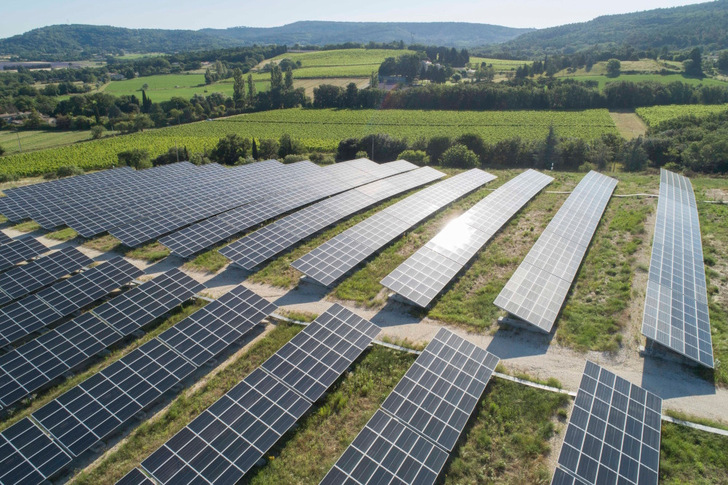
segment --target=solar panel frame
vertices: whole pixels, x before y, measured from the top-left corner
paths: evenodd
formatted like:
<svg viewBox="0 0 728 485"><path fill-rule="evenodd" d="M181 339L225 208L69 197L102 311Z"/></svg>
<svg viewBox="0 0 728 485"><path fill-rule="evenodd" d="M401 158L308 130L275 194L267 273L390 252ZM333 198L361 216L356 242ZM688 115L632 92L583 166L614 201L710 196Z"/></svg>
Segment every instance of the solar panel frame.
<svg viewBox="0 0 728 485"><path fill-rule="evenodd" d="M449 224L431 240L381 280L381 284L397 293L409 301L423 308L427 307L478 252L486 242L496 234L498 230L539 192L554 179L537 171L529 169L504 184Z"/></svg>
<svg viewBox="0 0 728 485"><path fill-rule="evenodd" d="M0 433L0 483L6 484L29 483L41 483L52 477L71 462L70 456L59 446L54 442L36 425L26 417Z"/></svg>
<svg viewBox="0 0 728 485"><path fill-rule="evenodd" d="M707 291L699 217L694 193L689 178L661 169L660 192L642 324L642 332L648 339L706 367L713 368L714 363Z"/></svg>
<svg viewBox="0 0 728 485"><path fill-rule="evenodd" d="M156 483L146 475L138 468L134 468L129 472L121 479L115 485L156 485Z"/></svg>
<svg viewBox="0 0 728 485"><path fill-rule="evenodd" d="M23 237L2 245L0 245L0 272L4 271L16 265L21 262L29 260L38 256L49 250L40 242L34 238L30 237Z"/></svg>
<svg viewBox="0 0 728 485"><path fill-rule="evenodd" d="M91 264L93 260L74 248L69 247L10 270L0 275L0 306L23 297L35 291L50 285L64 276L75 272Z"/></svg>
<svg viewBox="0 0 728 485"><path fill-rule="evenodd" d="M499 361L498 357L458 336L446 329L440 329L435 337L428 345L386 399L381 408L408 426L449 452L451 452L484 391Z"/></svg>
<svg viewBox="0 0 728 485"><path fill-rule="evenodd" d="M632 483L646 485L658 483L662 400L657 396L637 386L592 362L587 361L558 460L558 467L562 473L556 474L552 483L568 483L568 477L575 477L576 482L589 484Z"/></svg>
<svg viewBox="0 0 728 485"><path fill-rule="evenodd" d="M618 181L592 170L583 178L558 211L494 301L495 305L522 320L532 325L534 329L549 333L553 327L599 223Z"/></svg>

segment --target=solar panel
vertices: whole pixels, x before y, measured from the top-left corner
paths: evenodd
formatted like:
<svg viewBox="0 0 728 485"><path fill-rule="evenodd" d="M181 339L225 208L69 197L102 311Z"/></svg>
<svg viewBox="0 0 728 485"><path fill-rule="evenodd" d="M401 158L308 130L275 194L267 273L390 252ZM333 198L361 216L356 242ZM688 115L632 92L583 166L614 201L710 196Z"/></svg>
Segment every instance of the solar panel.
<svg viewBox="0 0 728 485"><path fill-rule="evenodd" d="M236 483L287 430L311 407L311 403L262 370L258 368L142 462L141 466L158 482L163 484L206 483Z"/></svg>
<svg viewBox="0 0 728 485"><path fill-rule="evenodd" d="M623 379L591 362L587 361L558 461L558 466L552 484L635 484L646 485L658 483L662 400L655 395Z"/></svg>
<svg viewBox="0 0 728 485"><path fill-rule="evenodd" d="M114 290L128 283L144 273L119 256L109 261L84 272L73 276L41 291L0 309L0 343L8 344L19 340L70 315L74 312L90 304Z"/></svg>
<svg viewBox="0 0 728 485"><path fill-rule="evenodd" d="M263 364L160 448L142 462L142 467L159 483L235 483L285 434L322 394L364 350L378 332L378 328L336 303Z"/></svg>
<svg viewBox="0 0 728 485"><path fill-rule="evenodd" d="M120 480L115 485L155 485L157 484L141 471L137 468L134 468L128 473Z"/></svg>
<svg viewBox="0 0 728 485"><path fill-rule="evenodd" d="M61 447L44 434L42 430L26 417L0 433L0 476L0 483L7 484L21 484L42 483L53 476L72 460Z"/></svg>
<svg viewBox="0 0 728 485"><path fill-rule="evenodd" d="M6 244L11 242L14 240L9 236L4 233L5 232L0 231L0 245L2 244Z"/></svg>
<svg viewBox="0 0 728 485"><path fill-rule="evenodd" d="M381 408L448 451L452 450L483 392L499 360L497 357L445 329L441 329L383 403Z"/></svg>
<svg viewBox="0 0 728 485"><path fill-rule="evenodd" d="M378 326L362 318L338 304L336 304L293 338L275 354L262 364L262 368L314 403L319 399L326 391L366 348L378 334L380 330Z"/></svg>
<svg viewBox="0 0 728 485"><path fill-rule="evenodd" d="M26 237L14 240L6 244L0 245L0 271L4 271L12 267L21 262L29 260L49 251L44 245L32 237Z"/></svg>
<svg viewBox="0 0 728 485"><path fill-rule="evenodd" d="M170 248L173 254L183 257L188 257L211 246L272 218L286 213L330 196L349 190L354 187L381 178L412 170L417 167L408 163L392 162L379 165L365 159L339 163L321 168L319 173L294 178L286 188L279 186L268 188L263 192L264 198L256 202L240 207L193 225L161 239L161 243Z"/></svg>
<svg viewBox="0 0 728 485"><path fill-rule="evenodd" d="M447 453L394 418L383 412L378 410L321 482L321 485L360 484L416 484L420 485L434 484L448 457Z"/></svg>
<svg viewBox="0 0 728 485"><path fill-rule="evenodd" d="M64 276L75 272L86 266L90 265L93 261L75 248L69 247L24 265L12 269L0 275L0 306L22 297L51 284Z"/></svg>
<svg viewBox="0 0 728 485"><path fill-rule="evenodd" d="M490 240L505 223L542 189L554 179L531 169L527 170L497 189L459 217L451 222L431 240L382 280L381 284L389 288L419 306L427 307L486 242Z"/></svg>
<svg viewBox="0 0 728 485"><path fill-rule="evenodd" d="M564 203L495 300L494 304L547 333L551 331L599 222L617 183L615 179L591 171L584 177Z"/></svg>
<svg viewBox="0 0 728 485"><path fill-rule="evenodd" d="M191 298L206 287L177 269L172 269L94 309L93 313L99 317L123 335L128 335L141 328L185 301Z"/></svg>
<svg viewBox="0 0 728 485"><path fill-rule="evenodd" d="M276 306L272 304L252 291L242 286L238 286L232 290L193 314L160 335L159 339L185 357L197 366L201 366L261 322L267 316L275 311Z"/></svg>
<svg viewBox="0 0 728 485"><path fill-rule="evenodd" d="M444 174L427 166L419 169L374 182L316 203L281 219L219 250L219 252L239 266L249 270L287 249L322 229L392 196L431 182L444 176Z"/></svg>
<svg viewBox="0 0 728 485"><path fill-rule="evenodd" d="M78 457L96 443L116 430L124 423L194 371L195 367L158 340L153 339L33 413L33 418L49 431L52 437L65 447L74 457Z"/></svg>
<svg viewBox="0 0 728 485"><path fill-rule="evenodd" d="M310 277L327 286L337 280L357 265L412 227L448 204L492 180L496 177L477 169L473 169L426 188L396 203L336 236L292 263L291 266L301 271Z"/></svg>
<svg viewBox="0 0 728 485"><path fill-rule="evenodd" d="M707 367L713 368L714 364L705 272L698 212L692 186L688 178L665 170L661 170L660 192L643 318L642 333L649 339Z"/></svg>

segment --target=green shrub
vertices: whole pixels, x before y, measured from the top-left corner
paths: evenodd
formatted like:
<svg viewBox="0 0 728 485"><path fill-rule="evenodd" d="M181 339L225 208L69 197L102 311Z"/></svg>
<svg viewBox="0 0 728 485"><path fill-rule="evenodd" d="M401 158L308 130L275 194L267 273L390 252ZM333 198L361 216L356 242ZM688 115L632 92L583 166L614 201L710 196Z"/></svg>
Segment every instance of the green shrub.
<svg viewBox="0 0 728 485"><path fill-rule="evenodd" d="M129 166L138 170L152 167L152 162L150 159L149 153L145 150L141 149L132 149L118 153L118 159L120 164Z"/></svg>
<svg viewBox="0 0 728 485"><path fill-rule="evenodd" d="M4 174L0 174L0 183L3 183L15 181L19 180L20 177L16 174L12 174L2 173Z"/></svg>
<svg viewBox="0 0 728 485"><path fill-rule="evenodd" d="M426 152L429 157L432 164L436 164L439 163L442 156L445 152L451 145L451 141L449 137L445 136L436 136L431 138L428 142Z"/></svg>
<svg viewBox="0 0 728 485"><path fill-rule="evenodd" d="M665 169L674 172L681 172L684 168L679 164L675 162L668 162L662 167Z"/></svg>
<svg viewBox="0 0 728 485"><path fill-rule="evenodd" d="M258 154L259 158L265 160L270 159L274 159L278 156L279 145L278 141L273 139L261 139L258 143Z"/></svg>
<svg viewBox="0 0 728 485"><path fill-rule="evenodd" d="M597 168L595 164L590 162L585 162L578 167L579 172L586 173L593 170L597 170Z"/></svg>
<svg viewBox="0 0 728 485"><path fill-rule="evenodd" d="M288 164L306 160L307 159L305 156L301 155L289 154L284 157L283 162L284 164Z"/></svg>
<svg viewBox="0 0 728 485"><path fill-rule="evenodd" d="M479 162L478 156L472 151L463 145L457 144L447 149L443 154L441 162L443 166L449 167L466 168L473 168L478 166Z"/></svg>
<svg viewBox="0 0 728 485"><path fill-rule="evenodd" d="M417 150L405 150L399 154L398 158L402 159L421 166L429 164L430 160L425 151Z"/></svg>
<svg viewBox="0 0 728 485"><path fill-rule="evenodd" d="M64 166L60 167L56 170L56 174L58 178L80 175L84 175L84 170L74 165Z"/></svg>
<svg viewBox="0 0 728 485"><path fill-rule="evenodd" d="M354 159L367 158L368 158L368 154L366 151L360 150L355 153Z"/></svg>

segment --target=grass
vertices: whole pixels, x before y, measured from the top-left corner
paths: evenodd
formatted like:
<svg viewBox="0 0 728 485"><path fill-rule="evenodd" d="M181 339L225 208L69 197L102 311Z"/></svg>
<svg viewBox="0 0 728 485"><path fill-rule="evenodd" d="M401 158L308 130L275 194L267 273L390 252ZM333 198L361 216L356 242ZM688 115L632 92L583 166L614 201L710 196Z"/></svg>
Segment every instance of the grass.
<svg viewBox="0 0 728 485"><path fill-rule="evenodd" d="M701 118L728 110L728 104L719 104L717 105L672 105L637 108L636 112L639 117L643 119L646 124L651 127L656 127L662 122L681 117L688 116Z"/></svg>
<svg viewBox="0 0 728 485"><path fill-rule="evenodd" d="M51 239L61 241L66 241L74 239L78 237L78 233L74 230L70 228L66 228L53 232L45 234L45 237Z"/></svg>
<svg viewBox="0 0 728 485"><path fill-rule="evenodd" d="M229 261L221 254L217 251L217 247L200 254L190 261L185 263L184 267L192 270L201 271L205 271L211 273L215 273L227 265Z"/></svg>
<svg viewBox="0 0 728 485"><path fill-rule="evenodd" d="M131 433L125 441L101 458L92 469L81 472L73 479L78 485L106 483L115 483L156 449L234 386L245 376L261 364L300 331L301 327L296 325L280 324L228 366L207 380L203 386L186 391L176 398L171 404L158 418L147 420Z"/></svg>
<svg viewBox="0 0 728 485"><path fill-rule="evenodd" d="M659 482L664 485L683 484L705 485L712 484L728 484L728 437L711 434L675 424L662 422Z"/></svg>
<svg viewBox="0 0 728 485"><path fill-rule="evenodd" d="M493 379L489 385L485 396L477 406L469 428L451 456L451 461L445 468L443 484L481 484L496 483L519 484L546 484L550 483L551 473L547 459L551 450L548 442L562 427L559 421L563 419L560 410L565 409L570 400L567 395L543 391L507 381Z"/></svg>
<svg viewBox="0 0 728 485"><path fill-rule="evenodd" d="M289 310L280 308L275 312L287 318L301 322L305 322L309 323L314 321L319 315L311 312L295 310Z"/></svg>
<svg viewBox="0 0 728 485"><path fill-rule="evenodd" d="M488 65L492 65L496 72L510 71L514 71L525 64L532 64L534 61L522 60L508 60L489 58L470 56L470 65L473 69L477 69L484 61Z"/></svg>
<svg viewBox="0 0 728 485"><path fill-rule="evenodd" d="M692 415L683 412L667 409L669 410L663 410L663 414L664 414L673 418L698 424L714 428L721 429L728 431L728 424L719 423L708 419Z"/></svg>
<svg viewBox="0 0 728 485"><path fill-rule="evenodd" d="M599 85L599 89L603 90L607 83L624 81L635 82L644 82L649 81L667 84L677 81L691 85L726 86L726 82L710 78L705 78L701 79L692 77L688 77L681 74L666 74L646 73L644 74L622 74L617 77L609 77L597 74L591 75L566 75L561 77L572 79L579 81L597 81Z"/></svg>
<svg viewBox="0 0 728 485"><path fill-rule="evenodd" d="M91 139L91 131L51 131L39 130L37 131L21 131L17 132L7 131L0 131L0 144L5 150L5 155L10 155L22 152L47 149L70 144ZM19 146L18 139L21 141Z"/></svg>
<svg viewBox="0 0 728 485"><path fill-rule="evenodd" d="M34 221L28 220L29 221L22 222L11 227L13 228L11 229L21 232L27 233L37 231L42 229L40 225Z"/></svg>
<svg viewBox="0 0 728 485"><path fill-rule="evenodd" d="M102 252L116 251L120 253L124 256L129 258L142 260L151 263L158 261L165 258L170 254L170 250L157 241L151 242L135 248L125 248L118 239L108 234L84 241L83 246Z"/></svg>
<svg viewBox="0 0 728 485"><path fill-rule="evenodd" d="M269 452L267 456L272 457L265 466L251 471L245 482L254 485L305 483L318 483L364 426L415 359L415 355L374 346L354 366L353 370L331 388L329 394L313 408L309 414L300 420L298 428Z"/></svg>
<svg viewBox="0 0 728 485"><path fill-rule="evenodd" d="M20 406L12 410L10 415L0 423L0 431L10 426L16 422L28 416L51 401L87 379L142 345L146 343L191 314L205 306L206 302L198 299L193 302L183 305L174 310L160 324L148 329L144 336L128 343L124 346L115 349L109 354L95 362L83 371L76 374L57 385L36 395L35 399L23 401Z"/></svg>

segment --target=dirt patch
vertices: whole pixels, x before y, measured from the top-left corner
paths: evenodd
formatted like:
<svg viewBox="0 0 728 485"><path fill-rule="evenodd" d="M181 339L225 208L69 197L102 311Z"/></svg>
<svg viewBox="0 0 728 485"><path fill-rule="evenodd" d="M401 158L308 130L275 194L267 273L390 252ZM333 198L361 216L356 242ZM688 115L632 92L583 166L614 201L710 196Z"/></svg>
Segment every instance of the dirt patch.
<svg viewBox="0 0 728 485"><path fill-rule="evenodd" d="M614 122L621 136L629 140L645 135L648 127L634 112L609 112L610 116Z"/></svg>

